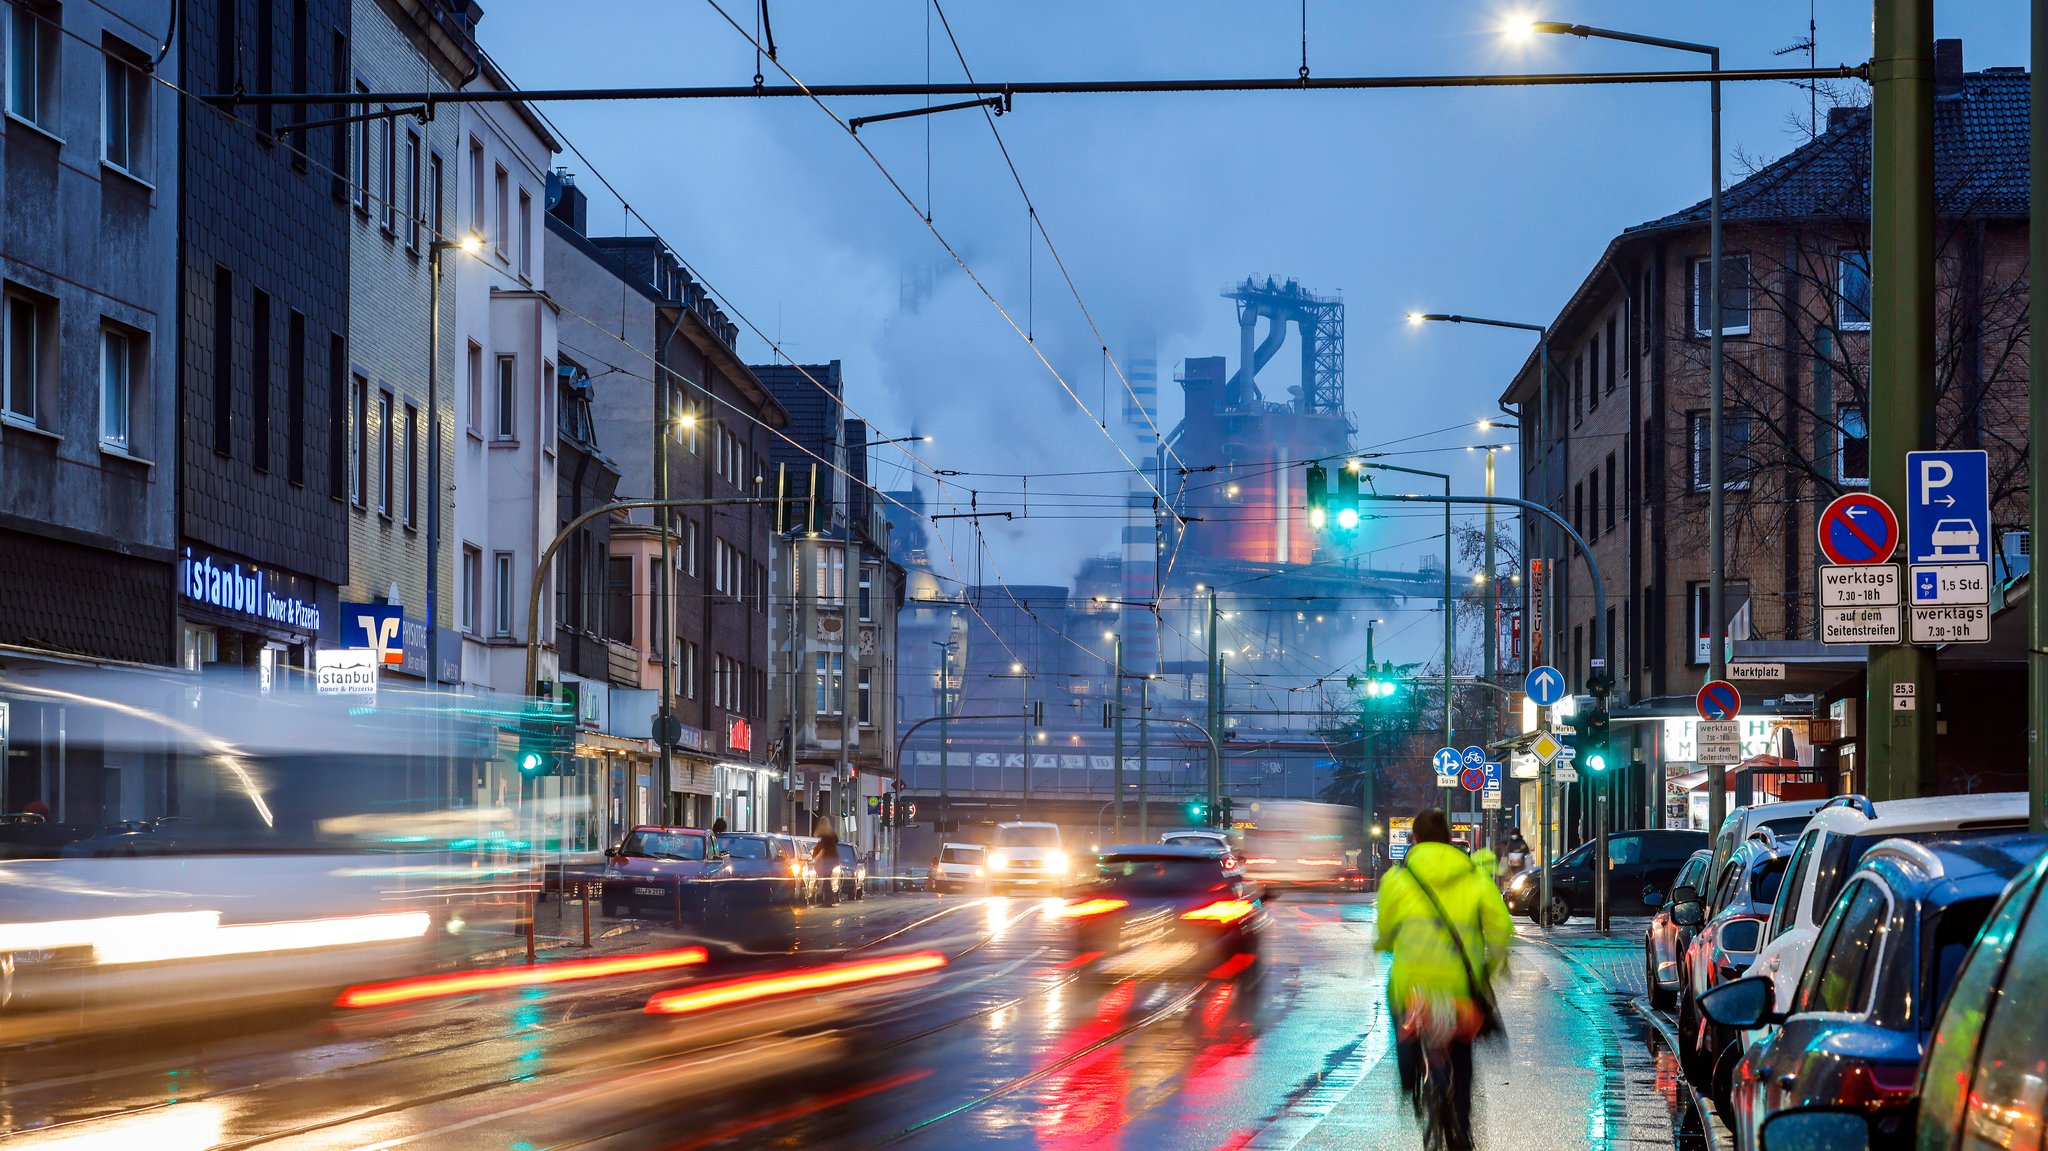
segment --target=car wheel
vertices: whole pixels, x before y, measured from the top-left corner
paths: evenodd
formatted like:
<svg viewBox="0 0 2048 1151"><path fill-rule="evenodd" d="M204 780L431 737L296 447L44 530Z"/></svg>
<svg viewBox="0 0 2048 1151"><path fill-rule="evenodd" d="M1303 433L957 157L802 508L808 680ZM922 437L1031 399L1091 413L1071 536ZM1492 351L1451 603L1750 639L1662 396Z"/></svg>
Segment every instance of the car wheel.
<svg viewBox="0 0 2048 1151"><path fill-rule="evenodd" d="M1733 1096L1734 1074L1741 1057L1738 1043L1732 1042L1723 1047L1714 1064L1708 1092L1717 1115L1732 1129L1734 1125Z"/></svg>
<svg viewBox="0 0 2048 1151"><path fill-rule="evenodd" d="M1654 1010L1668 1010L1674 1005L1675 996L1672 990L1661 987L1657 979L1657 965L1654 948L1646 944L1644 955L1644 963L1648 1003Z"/></svg>
<svg viewBox="0 0 2048 1151"><path fill-rule="evenodd" d="M1548 921L1551 926L1562 925L1570 920L1572 913L1571 901L1562 892L1553 892L1549 907Z"/></svg>
<svg viewBox="0 0 2048 1151"><path fill-rule="evenodd" d="M1689 1081L1698 1084L1710 1079L1713 1068L1705 1060L1695 1039L1699 1024L1690 994L1681 988L1677 1032L1679 1049L1677 1055L1681 1070Z"/></svg>

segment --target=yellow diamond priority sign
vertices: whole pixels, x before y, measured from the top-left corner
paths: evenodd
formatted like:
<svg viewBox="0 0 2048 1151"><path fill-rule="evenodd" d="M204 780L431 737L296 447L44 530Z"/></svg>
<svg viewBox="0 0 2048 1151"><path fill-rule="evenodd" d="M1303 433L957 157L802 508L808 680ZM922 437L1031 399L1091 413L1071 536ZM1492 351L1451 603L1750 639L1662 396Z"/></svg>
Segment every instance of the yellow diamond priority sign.
<svg viewBox="0 0 2048 1151"><path fill-rule="evenodd" d="M1529 748L1540 762L1547 765L1554 761L1564 746L1547 730L1539 733Z"/></svg>

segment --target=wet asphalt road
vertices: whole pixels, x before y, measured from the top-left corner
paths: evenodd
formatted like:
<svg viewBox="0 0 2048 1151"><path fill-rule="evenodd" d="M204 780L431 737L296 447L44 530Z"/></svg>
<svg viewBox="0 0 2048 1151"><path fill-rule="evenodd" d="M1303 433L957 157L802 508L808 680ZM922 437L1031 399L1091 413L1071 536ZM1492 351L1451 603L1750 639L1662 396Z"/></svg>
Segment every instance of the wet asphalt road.
<svg viewBox="0 0 2048 1151"><path fill-rule="evenodd" d="M0 1052L0 1147L291 1148L609 1149L967 1147L1174 1149L1413 1148L1421 1143L1396 1085L1369 899L1343 896L1277 902L1263 963L1231 978L1207 978L1202 971L1116 975L1078 964L1039 901L910 895L800 913L796 957L804 963L930 948L952 957L944 972L912 984L803 997L775 1008L670 1020L642 1012L650 993L791 961L726 954L692 973L627 977L353 1012L318 1010L232 1021L200 1031L109 1037ZM1502 1001L1511 1039L1480 1054L1478 1128L1481 1147L1672 1147L1678 1092L1627 1001L1637 930L1620 922L1609 939L1563 928L1546 942L1524 925ZM652 929L605 942L612 952L673 946L666 932Z"/></svg>

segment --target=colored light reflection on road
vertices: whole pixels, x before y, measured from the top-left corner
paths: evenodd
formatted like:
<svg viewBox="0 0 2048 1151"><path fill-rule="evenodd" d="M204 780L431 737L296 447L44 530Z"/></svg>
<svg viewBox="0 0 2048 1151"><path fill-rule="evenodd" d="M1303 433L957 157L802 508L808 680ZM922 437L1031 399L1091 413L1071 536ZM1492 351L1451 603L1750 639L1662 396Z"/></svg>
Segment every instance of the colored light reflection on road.
<svg viewBox="0 0 2048 1151"><path fill-rule="evenodd" d="M805 992L820 991L938 970L948 964L945 956L937 952L928 951L887 958L817 967L790 973L736 979L704 986L661 993L650 999L645 1009L648 1014L682 1014Z"/></svg>
<svg viewBox="0 0 2048 1151"><path fill-rule="evenodd" d="M488 991L664 970L703 963L708 955L701 946L674 950L583 960L573 960L532 967L514 967L467 971L352 987L341 994L336 1005L354 1008L370 1007Z"/></svg>

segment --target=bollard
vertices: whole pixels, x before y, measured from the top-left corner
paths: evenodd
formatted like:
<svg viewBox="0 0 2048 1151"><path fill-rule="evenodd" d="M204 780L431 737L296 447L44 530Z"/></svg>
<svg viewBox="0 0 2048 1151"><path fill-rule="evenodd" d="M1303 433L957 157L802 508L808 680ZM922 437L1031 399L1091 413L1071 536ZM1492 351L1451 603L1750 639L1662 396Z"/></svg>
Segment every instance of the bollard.
<svg viewBox="0 0 2048 1151"><path fill-rule="evenodd" d="M1596 842L1595 851L1595 910L1596 930L1604 935L1609 931L1611 902L1612 862L1609 853L1608 797L1602 793L1597 799L1595 809Z"/></svg>
<svg viewBox="0 0 2048 1151"><path fill-rule="evenodd" d="M582 914L582 944L586 949L592 947L589 902L589 883L579 885L579 891Z"/></svg>
<svg viewBox="0 0 2048 1151"><path fill-rule="evenodd" d="M525 918L524 929L526 953L526 961L528 965L533 965L536 961L535 928L536 910L529 907L529 913Z"/></svg>

